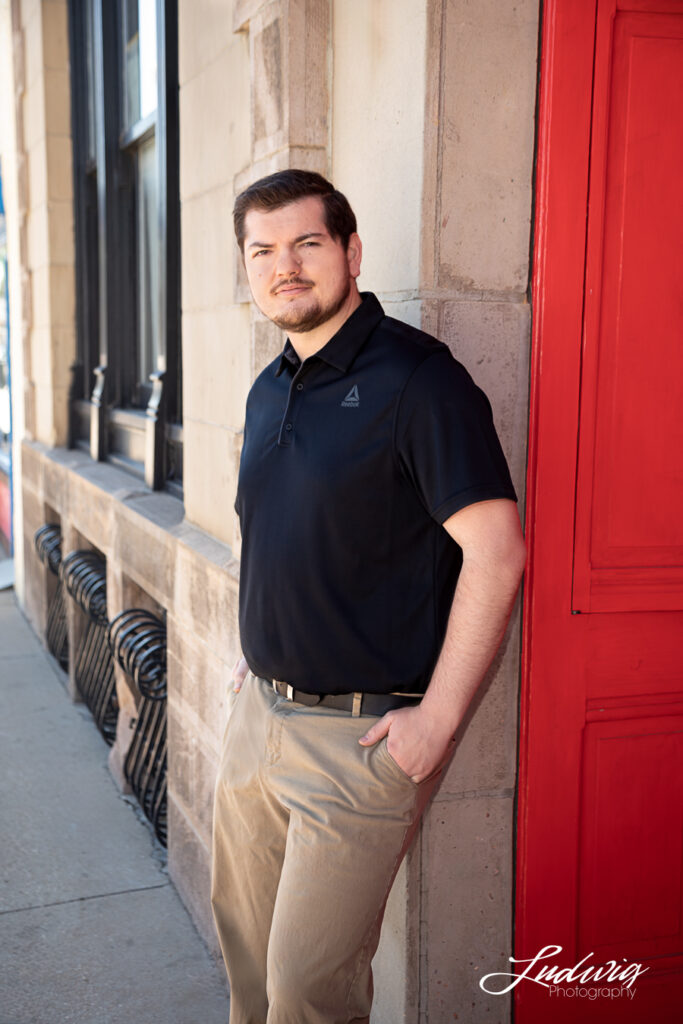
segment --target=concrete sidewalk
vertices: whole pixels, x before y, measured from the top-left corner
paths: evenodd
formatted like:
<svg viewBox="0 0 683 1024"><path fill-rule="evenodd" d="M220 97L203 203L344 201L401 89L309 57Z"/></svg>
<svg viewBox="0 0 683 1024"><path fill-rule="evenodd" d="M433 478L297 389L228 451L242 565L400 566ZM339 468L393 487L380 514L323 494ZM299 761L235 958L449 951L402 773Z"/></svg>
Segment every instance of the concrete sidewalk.
<svg viewBox="0 0 683 1024"><path fill-rule="evenodd" d="M224 968L212 960L166 874L163 852L134 807L122 798L106 767L108 750L84 705L73 705L65 692L61 675L20 613L12 589L0 592L0 1024L227 1024L229 1013Z"/></svg>

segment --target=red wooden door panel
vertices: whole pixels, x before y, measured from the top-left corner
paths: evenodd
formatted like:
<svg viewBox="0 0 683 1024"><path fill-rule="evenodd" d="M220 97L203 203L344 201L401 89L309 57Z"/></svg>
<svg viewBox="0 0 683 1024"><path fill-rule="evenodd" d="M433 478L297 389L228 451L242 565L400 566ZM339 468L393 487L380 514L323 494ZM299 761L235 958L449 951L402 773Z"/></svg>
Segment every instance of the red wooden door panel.
<svg viewBox="0 0 683 1024"><path fill-rule="evenodd" d="M526 961L551 944L562 949L542 962L560 967L641 964L646 970L617 999L586 992L620 983L569 979L554 992L525 978L515 988L517 1022L667 1022L683 1019L683 309L681 169L683 165L683 4L678 0L550 0L544 5L533 295L534 307L527 525L530 558L526 581L520 747L515 958Z"/></svg>
<svg viewBox="0 0 683 1024"><path fill-rule="evenodd" d="M681 359L683 282L683 204L681 200L681 158L683 154L683 16L616 10L608 3L600 5L597 29L586 278L573 606L583 611L683 609L683 363Z"/></svg>

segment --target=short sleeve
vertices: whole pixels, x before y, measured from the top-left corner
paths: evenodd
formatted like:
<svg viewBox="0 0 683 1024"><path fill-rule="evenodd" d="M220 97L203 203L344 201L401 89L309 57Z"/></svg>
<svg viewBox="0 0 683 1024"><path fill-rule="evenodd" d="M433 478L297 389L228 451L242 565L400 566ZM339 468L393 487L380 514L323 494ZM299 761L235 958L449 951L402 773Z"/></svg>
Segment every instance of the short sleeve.
<svg viewBox="0 0 683 1024"><path fill-rule="evenodd" d="M490 404L485 394L474 382L465 368L445 348L427 357L411 375L400 396L395 423L395 449L400 468L413 486L429 515L441 524L462 508L480 501L501 498L517 500L507 464L495 428Z"/></svg>

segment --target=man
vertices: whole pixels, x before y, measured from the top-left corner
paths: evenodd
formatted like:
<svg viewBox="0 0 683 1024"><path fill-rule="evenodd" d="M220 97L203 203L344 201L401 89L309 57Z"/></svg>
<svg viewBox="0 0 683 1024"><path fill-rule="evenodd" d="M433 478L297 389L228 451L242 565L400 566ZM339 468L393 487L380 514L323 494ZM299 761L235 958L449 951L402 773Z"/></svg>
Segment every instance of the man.
<svg viewBox="0 0 683 1024"><path fill-rule="evenodd" d="M362 251L354 216L344 196L318 174L290 169L260 180L237 197L234 224L254 302L288 336L283 353L258 376L249 395L236 506L242 526L240 629L244 657L237 663L215 803L212 904L231 987L231 1024L360 1024L368 1021L372 999L371 964L391 883L454 746L453 736L501 640L523 570L525 551L512 486L486 398L442 343L384 314L375 296L357 290Z"/></svg>

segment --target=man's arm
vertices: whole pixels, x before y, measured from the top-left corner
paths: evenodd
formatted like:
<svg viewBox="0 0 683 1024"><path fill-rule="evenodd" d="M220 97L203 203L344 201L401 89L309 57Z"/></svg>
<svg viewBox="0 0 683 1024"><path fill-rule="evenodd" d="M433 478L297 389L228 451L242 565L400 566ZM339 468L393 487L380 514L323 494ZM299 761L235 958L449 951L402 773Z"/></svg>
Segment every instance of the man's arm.
<svg viewBox="0 0 683 1024"><path fill-rule="evenodd" d="M364 745L374 744L387 734L389 752L405 772L418 782L430 775L445 758L451 740L502 639L524 569L526 552L516 504L509 499L496 499L467 506L449 518L443 526L463 550L463 562L455 592L442 649L425 695L418 707L392 710L377 721L360 741Z"/></svg>

